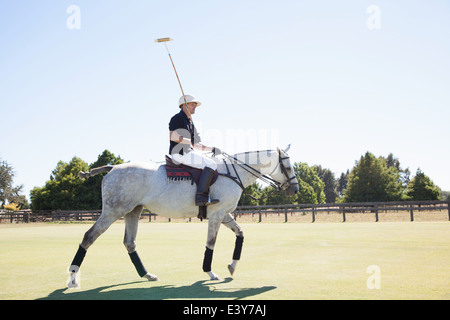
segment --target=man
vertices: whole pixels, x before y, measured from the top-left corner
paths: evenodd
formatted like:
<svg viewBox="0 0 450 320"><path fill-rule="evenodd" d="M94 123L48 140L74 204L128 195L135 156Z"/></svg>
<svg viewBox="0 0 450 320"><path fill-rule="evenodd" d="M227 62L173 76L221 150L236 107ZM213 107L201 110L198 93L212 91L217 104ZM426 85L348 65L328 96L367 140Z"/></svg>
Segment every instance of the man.
<svg viewBox="0 0 450 320"><path fill-rule="evenodd" d="M209 189L214 173L217 168L216 162L200 153L202 151L212 151L216 156L222 152L217 148L206 146L200 143L200 138L192 121L192 115L195 114L196 108L202 104L192 95L187 94L181 97L178 104L181 111L175 115L171 119L169 123L170 139L170 146L169 153L175 161L194 168L203 169L197 189L195 204L198 206L205 206L218 203L218 199L210 199L209 193Z"/></svg>

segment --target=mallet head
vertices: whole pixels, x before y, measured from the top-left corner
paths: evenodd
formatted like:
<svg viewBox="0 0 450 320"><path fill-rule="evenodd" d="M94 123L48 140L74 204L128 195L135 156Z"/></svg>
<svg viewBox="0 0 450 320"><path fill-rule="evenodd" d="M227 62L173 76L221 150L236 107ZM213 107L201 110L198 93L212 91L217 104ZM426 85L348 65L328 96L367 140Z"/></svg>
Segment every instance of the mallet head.
<svg viewBox="0 0 450 320"><path fill-rule="evenodd" d="M156 43L158 43L171 41L174 40L168 37L165 38L160 38L155 40Z"/></svg>

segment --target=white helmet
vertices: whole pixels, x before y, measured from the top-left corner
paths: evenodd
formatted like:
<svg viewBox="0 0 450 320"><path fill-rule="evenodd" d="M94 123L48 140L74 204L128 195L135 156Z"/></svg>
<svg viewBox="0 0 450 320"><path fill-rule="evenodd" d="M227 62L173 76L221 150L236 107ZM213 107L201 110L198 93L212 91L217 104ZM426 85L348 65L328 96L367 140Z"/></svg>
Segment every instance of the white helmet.
<svg viewBox="0 0 450 320"><path fill-rule="evenodd" d="M198 107L199 105L200 107L201 103L195 96L189 94L185 94L185 96L181 96L179 99L179 104L178 102L179 107L183 104L184 104L185 102L185 98L187 103L192 102L198 103L197 104Z"/></svg>

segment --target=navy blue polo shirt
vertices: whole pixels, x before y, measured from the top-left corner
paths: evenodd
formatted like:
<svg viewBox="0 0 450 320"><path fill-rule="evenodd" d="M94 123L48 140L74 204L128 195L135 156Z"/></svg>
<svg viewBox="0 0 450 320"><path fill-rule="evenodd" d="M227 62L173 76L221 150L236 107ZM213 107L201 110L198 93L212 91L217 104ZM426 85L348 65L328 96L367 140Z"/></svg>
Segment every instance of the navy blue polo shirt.
<svg viewBox="0 0 450 320"><path fill-rule="evenodd" d="M179 135L185 138L190 139L192 144L198 143L201 141L199 136L193 123L189 119L186 114L182 109L181 111L172 117L169 123L169 131L175 131ZM169 154L174 154L178 153L182 155L189 152L191 146L184 144L178 143L170 140Z"/></svg>

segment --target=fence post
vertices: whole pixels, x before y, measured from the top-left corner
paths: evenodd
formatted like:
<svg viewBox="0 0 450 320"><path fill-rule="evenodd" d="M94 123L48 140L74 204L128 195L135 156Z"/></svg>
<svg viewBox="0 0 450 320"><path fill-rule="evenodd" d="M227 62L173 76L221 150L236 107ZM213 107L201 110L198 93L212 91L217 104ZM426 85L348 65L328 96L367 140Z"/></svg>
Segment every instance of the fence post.
<svg viewBox="0 0 450 320"><path fill-rule="evenodd" d="M450 198L447 204L448 208L448 212L449 222L450 220Z"/></svg>
<svg viewBox="0 0 450 320"><path fill-rule="evenodd" d="M411 203L410 208L410 221L414 221L413 209L413 205Z"/></svg>
<svg viewBox="0 0 450 320"><path fill-rule="evenodd" d="M312 210L312 223L316 222L315 221L315 208L313 205Z"/></svg>
<svg viewBox="0 0 450 320"><path fill-rule="evenodd" d="M341 222L346 222L345 210L345 206L343 206L342 209L343 221Z"/></svg>
<svg viewBox="0 0 450 320"><path fill-rule="evenodd" d="M287 214L287 210L286 206L284 210L285 218L285 223L287 223L288 219Z"/></svg>
<svg viewBox="0 0 450 320"><path fill-rule="evenodd" d="M378 222L379 221L378 214L378 205L375 205L375 222Z"/></svg>
<svg viewBox="0 0 450 320"><path fill-rule="evenodd" d="M262 219L261 210L259 207L258 211L259 219L259 223L261 223Z"/></svg>

